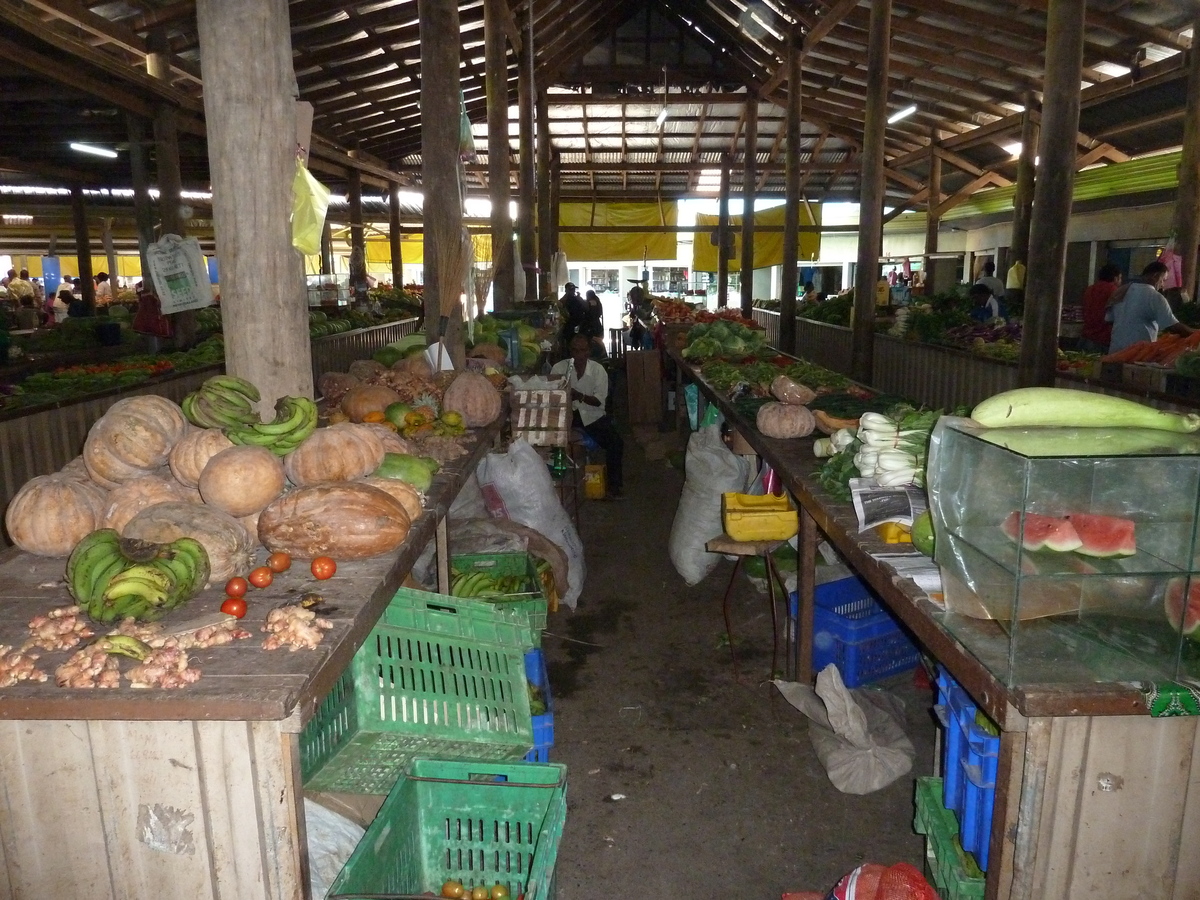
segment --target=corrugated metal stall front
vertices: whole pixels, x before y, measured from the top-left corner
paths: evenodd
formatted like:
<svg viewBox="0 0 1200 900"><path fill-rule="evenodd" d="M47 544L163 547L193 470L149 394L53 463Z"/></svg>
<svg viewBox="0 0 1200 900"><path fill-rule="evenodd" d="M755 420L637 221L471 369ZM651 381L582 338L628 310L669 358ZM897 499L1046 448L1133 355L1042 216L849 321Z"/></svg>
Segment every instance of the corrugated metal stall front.
<svg viewBox="0 0 1200 900"><path fill-rule="evenodd" d="M1015 365L999 362L944 348L883 336L875 335L872 385L882 391L906 397L928 406L949 409L959 405L973 406L991 395L1017 387L1017 369Z"/></svg>
<svg viewBox="0 0 1200 900"><path fill-rule="evenodd" d="M753 320L763 327L766 332L767 342L770 346L779 347L779 328L780 314L776 311L760 309L752 309L752 316Z"/></svg>
<svg viewBox="0 0 1200 900"><path fill-rule="evenodd" d="M796 324L796 356L844 374L849 372L851 353L851 332L849 328L798 318Z"/></svg>

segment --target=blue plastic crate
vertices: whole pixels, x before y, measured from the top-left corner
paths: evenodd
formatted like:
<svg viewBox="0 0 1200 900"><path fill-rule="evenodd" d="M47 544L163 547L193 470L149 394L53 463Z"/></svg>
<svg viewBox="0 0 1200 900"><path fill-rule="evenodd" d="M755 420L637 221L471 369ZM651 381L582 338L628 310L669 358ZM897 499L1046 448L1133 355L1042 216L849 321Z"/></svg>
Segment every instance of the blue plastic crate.
<svg viewBox="0 0 1200 900"><path fill-rule="evenodd" d="M532 716L534 746L525 757L526 761L544 763L549 761L549 751L554 742L554 728L553 703L547 669L543 651L535 648L527 651L524 658L526 674L529 684L540 688L547 710L545 714Z"/></svg>
<svg viewBox="0 0 1200 900"><path fill-rule="evenodd" d="M945 729L943 769L944 779L944 806L955 814L959 827L962 847L974 856L981 870L986 871L988 866L1000 743L1000 736L991 734L976 723L977 707L966 692L942 666L938 668L939 717Z"/></svg>
<svg viewBox="0 0 1200 900"><path fill-rule="evenodd" d="M831 662L836 665L847 687L857 687L913 668L919 660L919 649L911 642L894 617L874 599L868 586L856 577L852 576L816 586L813 635L813 665L818 672Z"/></svg>

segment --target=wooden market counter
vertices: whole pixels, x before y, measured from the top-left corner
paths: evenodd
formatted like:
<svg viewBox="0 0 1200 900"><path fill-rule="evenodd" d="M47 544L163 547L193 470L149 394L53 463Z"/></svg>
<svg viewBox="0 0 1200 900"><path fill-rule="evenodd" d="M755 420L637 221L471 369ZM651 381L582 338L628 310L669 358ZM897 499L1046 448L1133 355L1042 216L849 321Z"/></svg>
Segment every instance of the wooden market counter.
<svg viewBox="0 0 1200 900"><path fill-rule="evenodd" d="M1138 686L1127 683L1024 684L1008 688L985 663L988 654L973 652L944 625L944 612L913 582L870 554L896 551L869 532L861 535L852 504L831 498L814 477L820 461L812 455L812 439L782 440L767 438L737 413L724 394L714 389L673 350L681 379L691 379L781 478L800 507L799 624L799 681L811 681L811 647L815 549L819 532L834 545L929 654L941 662L1001 728L1001 747L985 898L989 900L1105 900L1153 898L1164 900L1200 900L1200 725L1199 718L1150 718ZM988 648L983 622L970 646ZM971 624L957 620L958 633Z"/></svg>
<svg viewBox="0 0 1200 900"><path fill-rule="evenodd" d="M151 900L211 898L234 900L294 900L308 896L307 854L300 773L299 733L372 629L428 541L436 538L440 561L446 561L445 517L462 484L493 444L505 420L478 431L468 454L441 468L405 544L392 556L341 563L334 579L317 583L302 562L252 596L244 627L255 632L268 609L299 592L317 590L337 611L329 616L334 626L317 650L292 652L261 650L262 635L191 654L204 677L181 690L67 690L54 686L52 672L69 653L44 654L41 668L52 676L46 684L21 683L0 693L0 896L36 900ZM0 555L0 644L20 645L28 636L27 623L34 615L72 602L61 580L64 560L34 557L11 548ZM225 594L215 585L165 620L166 625L217 610Z"/></svg>

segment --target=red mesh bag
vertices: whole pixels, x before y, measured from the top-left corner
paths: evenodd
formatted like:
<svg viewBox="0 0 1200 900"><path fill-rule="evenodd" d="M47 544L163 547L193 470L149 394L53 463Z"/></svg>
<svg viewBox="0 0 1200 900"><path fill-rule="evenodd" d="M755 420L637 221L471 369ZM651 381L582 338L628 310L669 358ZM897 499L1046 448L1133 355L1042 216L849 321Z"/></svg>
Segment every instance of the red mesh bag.
<svg viewBox="0 0 1200 900"><path fill-rule="evenodd" d="M937 893L928 883L920 871L905 862L888 867L876 864L866 864L857 868L844 877L828 896L826 900L939 900Z"/></svg>

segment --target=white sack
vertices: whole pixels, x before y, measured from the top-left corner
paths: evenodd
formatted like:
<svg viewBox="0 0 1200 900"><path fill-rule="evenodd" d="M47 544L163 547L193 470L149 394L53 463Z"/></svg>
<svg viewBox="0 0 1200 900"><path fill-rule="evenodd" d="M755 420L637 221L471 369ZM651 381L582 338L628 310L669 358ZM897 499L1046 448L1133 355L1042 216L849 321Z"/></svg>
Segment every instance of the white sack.
<svg viewBox="0 0 1200 900"><path fill-rule="evenodd" d="M532 446L523 440L515 440L505 454L488 454L479 464L476 473L488 511L495 518L506 518L534 529L560 548L567 557L569 590L560 599L574 610L583 586L586 574L583 546L576 530L559 499L546 464Z"/></svg>
<svg viewBox="0 0 1200 900"><path fill-rule="evenodd" d="M815 690L807 685L777 680L773 682L787 701L811 720L809 734L815 750L833 785L843 793L866 794L885 787L911 770L915 749L903 729L903 704L898 698L878 690L850 690L846 688L836 667L831 662L817 677Z"/></svg>
<svg viewBox="0 0 1200 900"><path fill-rule="evenodd" d="M310 800L305 798L304 809L308 848L308 854L313 898L325 898L332 884L363 837L365 830L353 821Z"/></svg>
<svg viewBox="0 0 1200 900"><path fill-rule="evenodd" d="M750 462L731 452L721 438L720 425L710 425L700 429L690 437L686 452L686 476L669 539L669 554L674 567L688 585L695 585L704 579L717 564L721 557L705 550L706 542L724 533L721 508L721 494L728 492L743 492L751 479Z"/></svg>

